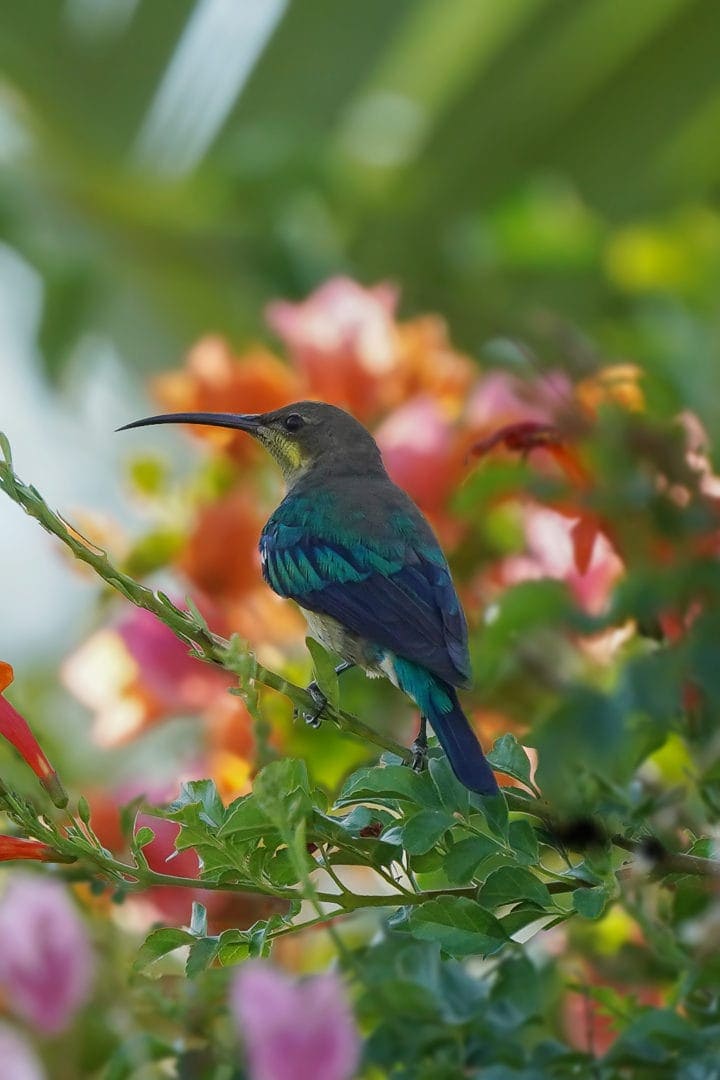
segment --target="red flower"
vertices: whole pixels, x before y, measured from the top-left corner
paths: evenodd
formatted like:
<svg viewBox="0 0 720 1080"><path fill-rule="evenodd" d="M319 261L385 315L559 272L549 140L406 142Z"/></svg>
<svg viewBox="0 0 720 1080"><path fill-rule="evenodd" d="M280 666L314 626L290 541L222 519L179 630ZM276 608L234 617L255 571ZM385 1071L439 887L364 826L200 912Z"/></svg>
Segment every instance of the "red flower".
<svg viewBox="0 0 720 1080"><path fill-rule="evenodd" d="M474 455L483 456L496 447L502 445L508 450L526 456L534 449L543 449L549 453L561 468L572 483L580 487L588 486L589 475L575 450L569 446L555 425L536 421L522 421L506 425L473 445L471 451Z"/></svg>
<svg viewBox="0 0 720 1080"><path fill-rule="evenodd" d="M255 346L239 358L222 338L209 336L200 340L189 352L184 370L165 373L154 380L153 386L156 397L170 411L229 412L265 412L281 407L301 397L300 381L293 370L264 348ZM217 447L240 463L253 461L259 452L253 441L244 433L218 428L195 427L188 429L188 434Z"/></svg>
<svg viewBox="0 0 720 1080"><path fill-rule="evenodd" d="M526 457L533 451L540 450L548 454L562 471L575 489L580 492L586 492L591 486L591 478L577 451L554 424L533 420L525 420L505 425L473 445L470 453L482 457L499 446ZM555 503L552 507L557 513L574 520L570 532L573 548L575 565L579 575L585 575L590 567L598 538L602 535L602 524L596 514L578 505L567 505Z"/></svg>
<svg viewBox="0 0 720 1080"><path fill-rule="evenodd" d="M13 681L14 675L12 667L7 663L0 661L0 734L13 745L36 775L56 806L62 808L67 805L68 797L57 774L39 745L27 723L17 711L3 696L3 692Z"/></svg>
<svg viewBox="0 0 720 1080"><path fill-rule="evenodd" d="M248 591L262 582L258 549L258 540L262 527L262 519L258 514L256 496L242 489L236 488L216 501L203 507L197 517L192 532L178 561L180 567L196 588L219 603L241 600Z"/></svg>
<svg viewBox="0 0 720 1080"><path fill-rule="evenodd" d="M12 836L0 835L0 861L30 860L46 862L56 862L73 861L64 857L42 842L32 839L26 839Z"/></svg>

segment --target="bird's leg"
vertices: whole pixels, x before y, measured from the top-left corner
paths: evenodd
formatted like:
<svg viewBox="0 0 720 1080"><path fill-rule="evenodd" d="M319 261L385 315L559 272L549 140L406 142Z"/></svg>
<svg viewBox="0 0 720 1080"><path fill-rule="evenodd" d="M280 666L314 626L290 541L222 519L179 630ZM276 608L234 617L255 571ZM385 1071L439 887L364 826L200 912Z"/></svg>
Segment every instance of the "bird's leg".
<svg viewBox="0 0 720 1080"><path fill-rule="evenodd" d="M316 728L320 726L322 714L327 705L327 698L320 688L317 682L314 680L305 688L315 704L315 709L311 712L304 712L303 717L306 723L311 727ZM344 661L335 667L335 674L338 676L356 665L352 662L348 661Z"/></svg>
<svg viewBox="0 0 720 1080"><path fill-rule="evenodd" d="M421 716L418 734L411 748L413 756L411 763L411 767L413 771L420 772L425 768L427 761L427 717Z"/></svg>

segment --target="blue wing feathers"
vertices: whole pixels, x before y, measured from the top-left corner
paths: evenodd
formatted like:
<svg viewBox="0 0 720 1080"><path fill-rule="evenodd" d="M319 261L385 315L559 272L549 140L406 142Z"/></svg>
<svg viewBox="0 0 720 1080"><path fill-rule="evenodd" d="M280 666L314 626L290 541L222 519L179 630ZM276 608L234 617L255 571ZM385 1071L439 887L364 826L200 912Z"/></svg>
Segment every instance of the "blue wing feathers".
<svg viewBox="0 0 720 1080"><path fill-rule="evenodd" d="M398 532L377 542L354 534L341 543L337 529L305 527L273 517L260 538L265 578L279 595L294 599L303 607L334 618L362 638L421 665L453 685L464 684L469 678L466 623L440 546L414 543Z"/></svg>

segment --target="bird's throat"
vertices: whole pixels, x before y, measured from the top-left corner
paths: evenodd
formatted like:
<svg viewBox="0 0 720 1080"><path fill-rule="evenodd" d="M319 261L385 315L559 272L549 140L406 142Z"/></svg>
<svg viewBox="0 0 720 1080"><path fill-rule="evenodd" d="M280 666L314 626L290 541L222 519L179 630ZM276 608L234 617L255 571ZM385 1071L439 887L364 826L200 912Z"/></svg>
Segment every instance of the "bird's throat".
<svg viewBox="0 0 720 1080"><path fill-rule="evenodd" d="M279 466L288 487L292 486L307 470L311 463L303 454L299 445L294 441L288 438L284 438L281 433L266 428L258 435L258 439L265 447Z"/></svg>

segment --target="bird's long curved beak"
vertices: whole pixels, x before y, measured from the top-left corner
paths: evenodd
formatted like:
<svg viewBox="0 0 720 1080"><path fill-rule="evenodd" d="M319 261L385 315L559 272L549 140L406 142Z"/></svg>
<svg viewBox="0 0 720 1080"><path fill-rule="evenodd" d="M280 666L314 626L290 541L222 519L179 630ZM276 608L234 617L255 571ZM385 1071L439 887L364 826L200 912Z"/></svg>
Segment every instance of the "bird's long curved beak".
<svg viewBox="0 0 720 1080"><path fill-rule="evenodd" d="M203 413L177 413L175 414L164 414L137 420L122 426L115 430L120 431L146 426L182 423L211 426L234 429L245 431L252 435L257 433L262 424L263 418L262 414Z"/></svg>

